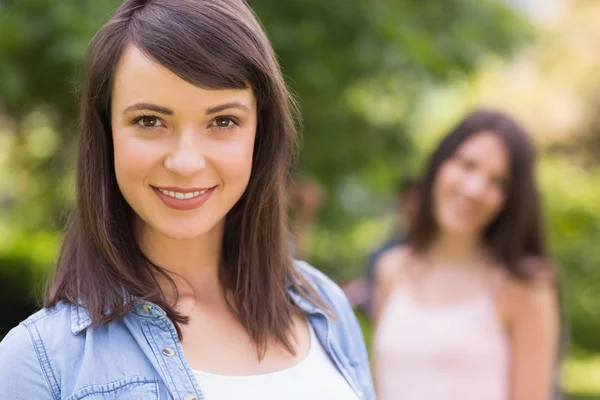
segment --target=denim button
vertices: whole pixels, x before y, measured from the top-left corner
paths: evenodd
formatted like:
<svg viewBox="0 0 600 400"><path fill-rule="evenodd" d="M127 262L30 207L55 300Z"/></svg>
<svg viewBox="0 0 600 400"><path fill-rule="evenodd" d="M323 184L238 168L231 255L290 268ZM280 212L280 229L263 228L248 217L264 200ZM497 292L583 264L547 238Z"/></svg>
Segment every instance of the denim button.
<svg viewBox="0 0 600 400"><path fill-rule="evenodd" d="M150 314L152 310L152 307L148 304L143 304L142 309L143 307L143 309L146 313Z"/></svg>
<svg viewBox="0 0 600 400"><path fill-rule="evenodd" d="M184 397L184 400L197 400L197 397L196 396L192 394L189 394Z"/></svg>
<svg viewBox="0 0 600 400"><path fill-rule="evenodd" d="M175 351L171 348L167 348L169 347L162 349L163 354L170 357L174 355L175 353Z"/></svg>

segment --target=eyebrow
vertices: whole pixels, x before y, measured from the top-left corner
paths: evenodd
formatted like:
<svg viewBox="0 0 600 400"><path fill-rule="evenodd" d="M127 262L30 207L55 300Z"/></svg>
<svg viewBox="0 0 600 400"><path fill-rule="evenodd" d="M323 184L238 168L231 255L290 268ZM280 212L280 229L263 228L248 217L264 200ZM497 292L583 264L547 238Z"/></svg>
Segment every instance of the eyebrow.
<svg viewBox="0 0 600 400"><path fill-rule="evenodd" d="M228 109L236 108L245 111L249 111L249 108L245 105L239 102L229 102L231 103L227 103L220 105L208 108L205 113L208 115L214 114Z"/></svg>
<svg viewBox="0 0 600 400"><path fill-rule="evenodd" d="M148 110L152 111L166 115L173 115L174 111L168 108L149 103L136 103L126 108L123 112L124 115L131 111ZM249 111L249 108L245 105L239 102L231 102L207 108L204 114L209 115L214 114L229 109L235 108L240 109L244 111Z"/></svg>
<svg viewBox="0 0 600 400"><path fill-rule="evenodd" d="M164 107L149 103L136 103L126 108L123 112L123 114L127 114L128 112L142 110L148 110L167 115L173 115L174 111L165 107Z"/></svg>

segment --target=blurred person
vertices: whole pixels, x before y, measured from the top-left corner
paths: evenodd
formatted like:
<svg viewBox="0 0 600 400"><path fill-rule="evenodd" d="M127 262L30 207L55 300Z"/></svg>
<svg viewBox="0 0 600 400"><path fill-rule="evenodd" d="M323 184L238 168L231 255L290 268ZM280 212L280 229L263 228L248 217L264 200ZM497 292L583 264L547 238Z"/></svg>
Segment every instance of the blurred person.
<svg viewBox="0 0 600 400"><path fill-rule="evenodd" d="M535 154L527 135L513 119L496 111L476 110L456 126L441 142L431 157L419 190L419 205L407 243L385 253L376 265L376 330L374 334L374 371L378 398L401 400L551 400L556 379L560 317L554 268L547 254L537 187L534 176Z"/></svg>
<svg viewBox="0 0 600 400"><path fill-rule="evenodd" d="M0 345L0 399L116 398L143 399L375 399L368 359L359 324L340 288L307 263L293 262L285 235L286 183L297 146L292 103L270 44L250 8L241 0L126 0L94 37L88 49L81 103L81 123L77 172L77 196L45 307L9 332Z"/></svg>

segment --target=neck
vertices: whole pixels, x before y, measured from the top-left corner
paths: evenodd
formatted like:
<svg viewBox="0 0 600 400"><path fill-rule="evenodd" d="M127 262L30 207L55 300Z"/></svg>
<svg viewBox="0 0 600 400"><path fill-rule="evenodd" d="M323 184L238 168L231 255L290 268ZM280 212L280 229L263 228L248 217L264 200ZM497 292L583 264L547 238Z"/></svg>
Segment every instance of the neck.
<svg viewBox="0 0 600 400"><path fill-rule="evenodd" d="M179 302L213 302L223 297L222 288L219 281L219 268L223 234L223 227L221 223L211 231L199 237L187 239L176 239L168 237L146 226L141 228L138 241L141 249L149 260L169 273L175 283L178 293L174 292L170 282L161 276L157 277L162 290L168 300L174 302L177 297Z"/></svg>

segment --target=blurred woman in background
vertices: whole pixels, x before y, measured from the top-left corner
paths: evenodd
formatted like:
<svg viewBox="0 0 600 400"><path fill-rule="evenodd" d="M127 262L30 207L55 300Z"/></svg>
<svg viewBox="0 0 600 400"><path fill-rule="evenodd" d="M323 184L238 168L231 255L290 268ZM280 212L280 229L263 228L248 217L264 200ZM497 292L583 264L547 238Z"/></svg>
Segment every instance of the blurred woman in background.
<svg viewBox="0 0 600 400"><path fill-rule="evenodd" d="M392 248L381 257L376 268L377 302L375 315L377 327L374 337L374 364L378 398L382 400L547 400L553 397L560 321L554 269L546 250L538 193L534 176L535 154L527 135L515 121L501 112L478 110L468 116L443 139L432 155L420 188L420 203L407 245Z"/></svg>

